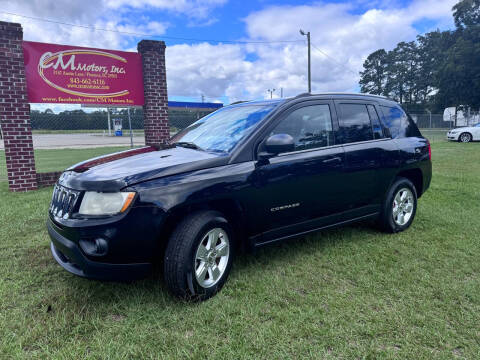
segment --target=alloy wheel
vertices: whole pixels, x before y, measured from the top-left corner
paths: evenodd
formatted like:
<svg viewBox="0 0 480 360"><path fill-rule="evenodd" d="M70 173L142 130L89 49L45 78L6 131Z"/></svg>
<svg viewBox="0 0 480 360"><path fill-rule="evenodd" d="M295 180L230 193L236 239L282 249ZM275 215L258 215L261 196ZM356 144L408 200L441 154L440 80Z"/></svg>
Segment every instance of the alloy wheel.
<svg viewBox="0 0 480 360"><path fill-rule="evenodd" d="M471 135L467 133L462 133L460 137L460 141L466 143L466 142L470 142L471 140Z"/></svg>
<svg viewBox="0 0 480 360"><path fill-rule="evenodd" d="M202 239L197 249L195 259L195 274L198 284L204 288L208 288L215 285L222 277L227 267L230 253L230 247L228 235L222 228L214 228L207 233Z"/></svg>
<svg viewBox="0 0 480 360"><path fill-rule="evenodd" d="M401 188L397 193L394 198L392 215L394 221L397 225L402 226L408 223L413 214L414 208L414 196L411 190L407 188Z"/></svg>

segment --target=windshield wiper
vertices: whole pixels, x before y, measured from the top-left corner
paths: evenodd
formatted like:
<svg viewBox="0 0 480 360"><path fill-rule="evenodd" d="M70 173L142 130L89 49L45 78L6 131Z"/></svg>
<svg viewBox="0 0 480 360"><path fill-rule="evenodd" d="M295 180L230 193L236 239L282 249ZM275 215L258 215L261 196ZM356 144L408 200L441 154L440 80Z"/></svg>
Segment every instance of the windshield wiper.
<svg viewBox="0 0 480 360"><path fill-rule="evenodd" d="M192 142L176 142L175 145L178 146L193 149L202 151L206 151L205 150L196 144Z"/></svg>

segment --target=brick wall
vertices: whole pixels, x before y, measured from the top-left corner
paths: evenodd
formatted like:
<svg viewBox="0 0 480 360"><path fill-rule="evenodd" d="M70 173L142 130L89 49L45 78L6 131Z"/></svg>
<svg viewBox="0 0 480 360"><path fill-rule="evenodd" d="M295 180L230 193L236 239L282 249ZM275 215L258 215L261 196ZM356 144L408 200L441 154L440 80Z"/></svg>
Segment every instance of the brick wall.
<svg viewBox="0 0 480 360"><path fill-rule="evenodd" d="M30 120L30 109L27 96L22 44L23 36L21 25L16 23L0 22L0 122L4 138L5 151L9 188L13 191L25 191L35 189L39 186L45 186L53 184L59 177L61 173L46 173L36 174ZM142 57L142 64L145 96L144 115L145 140L147 145L159 145L168 142L170 135L168 120L168 104L165 61L165 45L164 41L142 40L138 45L138 51Z"/></svg>
<svg viewBox="0 0 480 360"><path fill-rule="evenodd" d="M63 172L59 170L59 172L38 173L36 175L37 185L40 189L40 187L44 187L54 185L59 178Z"/></svg>
<svg viewBox="0 0 480 360"><path fill-rule="evenodd" d="M32 136L30 124L30 109L27 96L22 43L23 37L22 29L20 24L0 22L0 120L4 137L5 153L9 187L13 191L24 191L36 189L37 185L34 157Z"/></svg>
<svg viewBox="0 0 480 360"><path fill-rule="evenodd" d="M138 43L137 49L142 57L145 102L144 107L144 119L145 139L146 145L157 145L167 143L170 136L168 121L168 105L166 76L165 59L165 44L163 41L143 40Z"/></svg>

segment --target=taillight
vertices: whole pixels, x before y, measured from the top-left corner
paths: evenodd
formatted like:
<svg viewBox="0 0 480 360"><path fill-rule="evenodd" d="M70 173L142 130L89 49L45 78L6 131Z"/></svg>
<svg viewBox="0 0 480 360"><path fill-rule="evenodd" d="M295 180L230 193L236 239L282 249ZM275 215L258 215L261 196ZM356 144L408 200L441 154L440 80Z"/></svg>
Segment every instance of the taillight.
<svg viewBox="0 0 480 360"><path fill-rule="evenodd" d="M431 146L430 142L427 140L428 151L429 155L429 160L430 160L432 159Z"/></svg>

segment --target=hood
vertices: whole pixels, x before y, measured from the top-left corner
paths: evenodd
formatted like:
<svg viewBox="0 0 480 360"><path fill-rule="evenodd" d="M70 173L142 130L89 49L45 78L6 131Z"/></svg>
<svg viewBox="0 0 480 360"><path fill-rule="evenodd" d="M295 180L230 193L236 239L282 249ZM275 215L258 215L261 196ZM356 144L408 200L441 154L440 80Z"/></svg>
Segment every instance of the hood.
<svg viewBox="0 0 480 360"><path fill-rule="evenodd" d="M108 155L83 162L68 168L59 179L60 184L69 188L80 190L103 191L117 191L127 186L152 179L200 169L218 166L228 161L228 156L224 154L219 154L181 147L174 147L161 150L145 148Z"/></svg>
<svg viewBox="0 0 480 360"><path fill-rule="evenodd" d="M456 132L467 131L473 131L477 128L474 126L464 126L462 127L457 127L453 129L449 130L449 132L456 131Z"/></svg>

